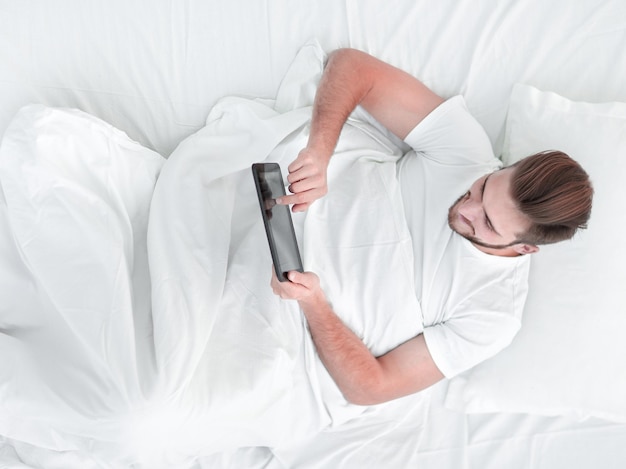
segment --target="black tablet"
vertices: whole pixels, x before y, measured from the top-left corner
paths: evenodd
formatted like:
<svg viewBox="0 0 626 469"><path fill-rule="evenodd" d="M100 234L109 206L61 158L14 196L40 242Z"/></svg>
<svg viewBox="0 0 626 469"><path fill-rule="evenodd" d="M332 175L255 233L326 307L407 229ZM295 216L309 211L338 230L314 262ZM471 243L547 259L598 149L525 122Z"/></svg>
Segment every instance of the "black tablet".
<svg viewBox="0 0 626 469"><path fill-rule="evenodd" d="M277 163L258 163L252 165L252 170L264 225L276 274L280 281L288 281L286 275L289 271L296 270L303 273L303 268L294 229L289 206L276 204L275 199L286 194L280 167Z"/></svg>

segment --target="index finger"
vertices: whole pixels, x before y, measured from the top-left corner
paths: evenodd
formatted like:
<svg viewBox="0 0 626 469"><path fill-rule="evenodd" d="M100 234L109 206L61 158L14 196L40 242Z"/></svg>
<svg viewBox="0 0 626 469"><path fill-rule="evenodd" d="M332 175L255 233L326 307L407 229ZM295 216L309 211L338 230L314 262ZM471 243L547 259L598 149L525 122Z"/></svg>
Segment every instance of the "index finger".
<svg viewBox="0 0 626 469"><path fill-rule="evenodd" d="M285 195L275 199L275 202L280 205L289 205L298 203L297 199L297 194L293 194L291 195Z"/></svg>
<svg viewBox="0 0 626 469"><path fill-rule="evenodd" d="M315 200L315 194L313 190L306 191L282 196L276 199L276 203L282 205L299 205L308 204L314 200Z"/></svg>
<svg viewBox="0 0 626 469"><path fill-rule="evenodd" d="M298 212L302 212L307 210L314 200L305 200L301 199L299 194L292 194L294 195L283 196L279 199L276 199L278 205L292 205L291 209L293 213ZM301 203L300 200L303 200Z"/></svg>

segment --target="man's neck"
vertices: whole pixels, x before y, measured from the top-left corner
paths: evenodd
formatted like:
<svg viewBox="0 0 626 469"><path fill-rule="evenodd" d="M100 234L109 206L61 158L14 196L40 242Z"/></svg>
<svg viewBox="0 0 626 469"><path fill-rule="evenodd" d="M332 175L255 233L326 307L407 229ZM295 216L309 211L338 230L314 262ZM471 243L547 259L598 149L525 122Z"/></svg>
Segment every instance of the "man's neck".
<svg viewBox="0 0 626 469"><path fill-rule="evenodd" d="M479 250L487 254L502 257L517 257L521 255L520 253L516 251L513 247L499 248L491 248L483 246L477 244L472 242L473 246Z"/></svg>

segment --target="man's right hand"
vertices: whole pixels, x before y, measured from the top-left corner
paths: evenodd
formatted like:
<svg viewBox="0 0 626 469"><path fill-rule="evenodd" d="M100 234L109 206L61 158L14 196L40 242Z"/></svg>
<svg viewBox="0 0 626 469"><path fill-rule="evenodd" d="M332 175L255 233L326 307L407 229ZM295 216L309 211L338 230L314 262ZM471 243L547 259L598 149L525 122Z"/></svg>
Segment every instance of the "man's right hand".
<svg viewBox="0 0 626 469"><path fill-rule="evenodd" d="M398 137L404 139L415 126L444 100L411 75L358 50L352 49L340 49L330 54L316 94L312 115L308 145L289 166L289 188L292 193L276 201L281 204L293 204L292 211L305 211L314 201L328 193L326 170L344 124L352 111L360 105L379 122Z"/></svg>
<svg viewBox="0 0 626 469"><path fill-rule="evenodd" d="M293 204L292 211L295 212L305 211L314 201L326 195L328 191L327 182L327 170L330 156L320 155L307 147L300 151L297 157L288 167L289 174L287 179L290 184L289 189L293 194L278 198L275 202L285 205Z"/></svg>

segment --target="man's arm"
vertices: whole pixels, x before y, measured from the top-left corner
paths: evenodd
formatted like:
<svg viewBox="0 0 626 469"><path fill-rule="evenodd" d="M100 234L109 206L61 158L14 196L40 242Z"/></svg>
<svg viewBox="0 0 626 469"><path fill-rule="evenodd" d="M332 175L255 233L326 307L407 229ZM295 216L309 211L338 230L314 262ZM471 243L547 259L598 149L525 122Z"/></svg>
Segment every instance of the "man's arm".
<svg viewBox="0 0 626 469"><path fill-rule="evenodd" d="M384 402L417 392L439 381L444 377L433 361L422 335L416 336L382 356L376 358L364 344L349 328L345 326L329 305L320 287L318 278L312 273L291 272L289 276L290 282L280 282L273 275L272 286L275 293L286 299L296 299L304 313L308 323L315 346L322 361L344 396L349 402L360 405L371 405Z"/></svg>
<svg viewBox="0 0 626 469"><path fill-rule="evenodd" d="M410 75L365 53L352 49L339 49L330 55L315 98L309 139L307 145L289 167L290 190L295 194L282 198L279 203L294 204L293 211L304 211L312 202L326 193L326 170L344 124L352 111L360 104L377 120L393 133L403 139L427 115L444 101L418 80Z"/></svg>

